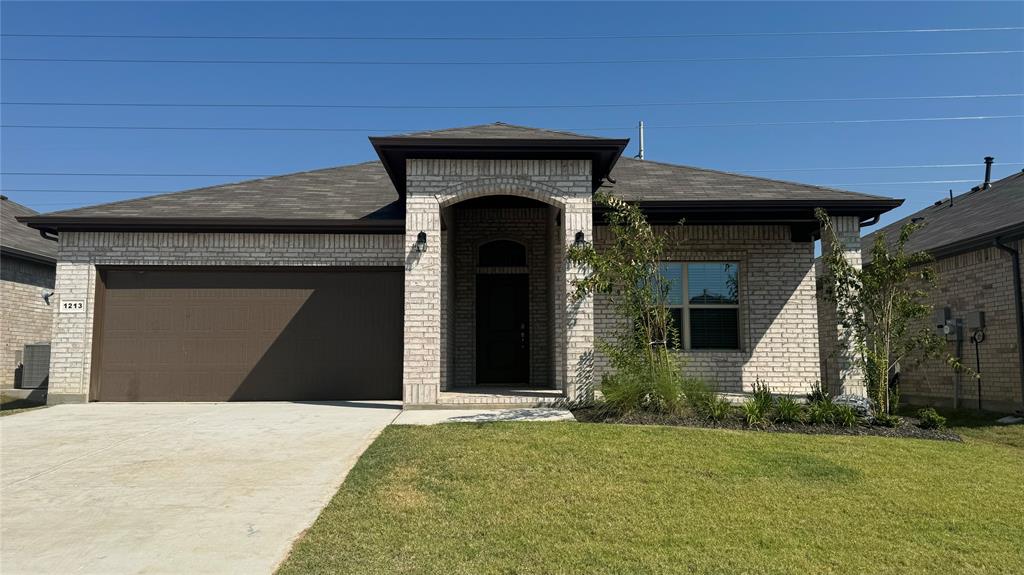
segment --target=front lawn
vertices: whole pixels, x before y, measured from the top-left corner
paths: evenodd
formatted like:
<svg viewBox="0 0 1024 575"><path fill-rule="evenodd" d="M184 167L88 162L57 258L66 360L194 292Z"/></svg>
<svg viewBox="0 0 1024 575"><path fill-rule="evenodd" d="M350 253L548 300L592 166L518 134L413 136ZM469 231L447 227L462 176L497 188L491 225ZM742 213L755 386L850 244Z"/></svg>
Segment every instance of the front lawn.
<svg viewBox="0 0 1024 575"><path fill-rule="evenodd" d="M336 496L281 567L281 574L332 573L1006 573L1024 566L1024 524L1020 512L1024 466L1024 450L1009 443L967 438L964 443L869 437L817 436L649 426L564 423L497 423L388 428L361 458ZM1024 438L1024 425L1010 432Z"/></svg>

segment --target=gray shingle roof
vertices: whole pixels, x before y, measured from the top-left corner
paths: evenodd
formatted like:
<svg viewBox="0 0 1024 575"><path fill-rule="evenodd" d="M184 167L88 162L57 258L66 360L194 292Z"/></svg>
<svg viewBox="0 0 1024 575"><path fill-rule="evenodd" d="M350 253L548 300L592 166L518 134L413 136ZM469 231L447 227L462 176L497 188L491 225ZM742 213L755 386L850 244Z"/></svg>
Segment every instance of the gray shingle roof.
<svg viewBox="0 0 1024 575"><path fill-rule="evenodd" d="M616 183L601 187L624 199L653 202L657 201L784 200L863 200L867 199L888 200L884 197L817 186L763 178L686 166L622 157L618 161L611 174Z"/></svg>
<svg viewBox="0 0 1024 575"><path fill-rule="evenodd" d="M469 139L564 139L568 140L581 139L591 139L598 140L603 138L595 136L585 135L569 132L535 128L496 122L495 123L437 130L398 134L392 137L435 139L448 139L452 138Z"/></svg>
<svg viewBox="0 0 1024 575"><path fill-rule="evenodd" d="M976 189L954 197L951 205L948 199L917 212L877 230L861 239L865 255L878 234L885 233L890 242L897 236L901 227L913 218L923 218L924 227L913 234L905 247L911 251L928 251L938 257L976 248L978 244L999 237L1007 239L1024 235L1024 172L1019 172L992 183L990 189Z"/></svg>
<svg viewBox="0 0 1024 575"><path fill-rule="evenodd" d="M10 254L24 254L43 259L55 261L57 253L57 243L41 237L38 231L16 220L17 216L29 216L34 215L38 212L12 201L5 196L0 196L0 246Z"/></svg>
<svg viewBox="0 0 1024 575"><path fill-rule="evenodd" d="M49 213L37 218L32 224L58 228L57 221L65 225L75 219L146 219L150 221L178 219L215 219L259 222L316 220L323 221L393 222L400 227L404 221L404 205L381 162L376 160L358 164L303 172ZM892 201L883 197L807 185L622 157L611 174L617 183L605 183L606 189L627 201L688 202L711 200L736 201L849 201L873 203ZM513 139L560 138L597 138L503 124L493 124L413 134L409 137L440 138L509 138Z"/></svg>

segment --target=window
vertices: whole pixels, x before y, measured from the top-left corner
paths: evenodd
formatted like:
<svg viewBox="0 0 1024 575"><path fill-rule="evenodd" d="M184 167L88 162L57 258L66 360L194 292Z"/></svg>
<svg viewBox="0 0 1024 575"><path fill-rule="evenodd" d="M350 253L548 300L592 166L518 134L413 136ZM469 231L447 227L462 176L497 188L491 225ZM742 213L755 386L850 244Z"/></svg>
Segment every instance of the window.
<svg viewBox="0 0 1024 575"><path fill-rule="evenodd" d="M525 267L527 263L526 249L524 245L514 241L508 240L496 240L484 244L479 247L478 264L481 267Z"/></svg>
<svg viewBox="0 0 1024 575"><path fill-rule="evenodd" d="M664 262L659 265L660 274L669 282L668 305L684 349L739 349L739 313L738 264L733 262Z"/></svg>

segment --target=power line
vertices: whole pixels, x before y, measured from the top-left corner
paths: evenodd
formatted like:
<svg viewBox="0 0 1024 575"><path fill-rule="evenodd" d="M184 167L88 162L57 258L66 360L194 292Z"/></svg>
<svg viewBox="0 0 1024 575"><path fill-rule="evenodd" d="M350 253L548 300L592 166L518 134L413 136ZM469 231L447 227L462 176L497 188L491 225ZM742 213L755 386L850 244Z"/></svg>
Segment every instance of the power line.
<svg viewBox="0 0 1024 575"><path fill-rule="evenodd" d="M71 101L44 102L36 101L4 101L0 105L35 106L130 107L193 108L265 108L334 109L400 109L433 110L500 109L564 109L675 107L684 106L796 103L882 101L947 100L995 98L1015 98L1024 97L1024 93L1001 93L997 94L976 94L942 95L819 98L756 99L742 100L698 100L667 102L586 104L474 105L432 105L338 104L257 103L182 103L160 102L93 102Z"/></svg>
<svg viewBox="0 0 1024 575"><path fill-rule="evenodd" d="M8 188L1 191L5 193L58 193L65 194L69 193L80 194L146 194L157 195L180 192L189 190L163 191L157 190L94 190L72 189L55 189L49 188L45 189L25 188ZM853 182L816 184L816 185L836 187L847 187L883 185L913 185L936 184L964 183L977 182L977 179L947 179L941 180L890 181L886 182Z"/></svg>
<svg viewBox="0 0 1024 575"><path fill-rule="evenodd" d="M568 35L502 36L384 36L338 35L285 36L281 35L183 35L161 34L72 34L50 33L3 33L2 37L43 38L147 39L186 40L285 40L289 41L314 40L379 41L549 41L663 39L727 37L828 36L843 35L947 33L1022 31L1024 27L974 27L970 28L932 28L822 31L742 32L712 32L665 34Z"/></svg>
<svg viewBox="0 0 1024 575"><path fill-rule="evenodd" d="M658 64L674 64L708 62L765 61L897 58L904 57L966 56L1022 54L1024 50L984 50L977 51L854 54L767 56L715 57L597 60L503 61L450 60L446 61L380 60L291 60L151 59L104 58L30 58L2 57L0 61L47 63L189 64L235 65L346 65L369 66L484 66L581 65Z"/></svg>
<svg viewBox="0 0 1024 575"><path fill-rule="evenodd" d="M140 131L232 131L303 132L407 133L411 130L391 128L308 127L213 126L125 126L103 125L50 125L28 124L2 124L0 128L19 129L129 130ZM821 120L764 122L715 123L673 125L660 125L647 126L648 129L680 129L801 125L826 125L953 121L975 121L1024 118L1024 113L1013 115L996 115L873 119ZM606 131L631 131L635 129L632 125L621 127L596 127L562 128L567 131L591 132Z"/></svg>
<svg viewBox="0 0 1024 575"><path fill-rule="evenodd" d="M201 173L189 172L183 173L119 172L46 172L7 171L0 172L0 176L65 176L88 177L269 177L282 174L248 173ZM972 168L980 166L979 162L969 163L897 165L831 167L778 168L762 169L723 169L727 171L737 173L791 172L816 171L844 171L867 170L896 169L931 169L954 168ZM1006 162L1000 160L999 165L1024 165L1024 161Z"/></svg>

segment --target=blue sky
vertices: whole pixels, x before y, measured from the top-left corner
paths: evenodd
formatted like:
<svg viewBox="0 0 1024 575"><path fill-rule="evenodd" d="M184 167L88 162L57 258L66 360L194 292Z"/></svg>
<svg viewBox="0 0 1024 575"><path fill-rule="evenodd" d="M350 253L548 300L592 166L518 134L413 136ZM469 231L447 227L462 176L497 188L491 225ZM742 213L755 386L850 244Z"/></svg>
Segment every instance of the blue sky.
<svg viewBox="0 0 1024 575"><path fill-rule="evenodd" d="M431 109L177 108L2 105L3 125L323 127L401 132L498 121L632 138L637 120L647 123L647 159L741 172L906 198L907 203L882 222L928 205L952 189L963 192L983 176L982 156L996 156L995 177L1024 169L1024 119L965 121L668 128L664 127L711 124L1010 115L1024 115L1024 97L973 99L651 106L569 109ZM0 76L3 102L255 103L453 106L595 104L782 99L851 98L1024 93L1024 54L958 56L521 66L173 64L3 61ZM789 32L1024 26L1023 3L628 3L521 4L161 3L2 3L2 33L189 35L538 36L676 35L694 33ZM956 33L703 37L699 38L481 41L215 40L3 37L3 58L71 58L265 60L514 61L668 59L1024 50L1024 31ZM3 172L97 172L161 174L278 174L373 159L366 132L279 132L4 128L0 153ZM3 193L42 212L248 178L239 176L153 177L2 175ZM830 168L976 163L960 168L834 170ZM973 183L869 185L874 183L965 179Z"/></svg>

